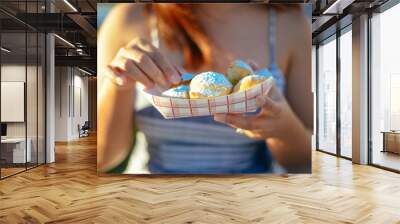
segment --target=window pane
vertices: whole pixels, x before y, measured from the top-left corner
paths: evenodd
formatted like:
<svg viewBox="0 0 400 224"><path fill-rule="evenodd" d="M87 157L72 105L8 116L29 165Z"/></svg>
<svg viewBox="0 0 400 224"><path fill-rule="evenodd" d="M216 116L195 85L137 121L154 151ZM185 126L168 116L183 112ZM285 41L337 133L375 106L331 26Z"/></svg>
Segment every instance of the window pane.
<svg viewBox="0 0 400 224"><path fill-rule="evenodd" d="M317 134L316 131L317 121L317 109L316 104L317 106L316 99L316 91L317 93L316 86L316 77L317 73L316 71L317 67L317 63L316 58L317 60L316 51L316 47L314 44L312 47L312 90L314 99L313 104L313 126L312 145L312 150L315 150L316 148L316 138Z"/></svg>
<svg viewBox="0 0 400 224"><path fill-rule="evenodd" d="M27 113L27 138L29 145L31 153L30 154L30 160L27 164L28 168L33 167L37 165L37 120L37 86L37 50L37 33L28 31L27 36L27 60L27 78L26 82L27 88L27 97L26 101L27 105L26 109Z"/></svg>
<svg viewBox="0 0 400 224"><path fill-rule="evenodd" d="M336 41L334 37L333 40L319 46L318 51L318 149L332 153L336 153Z"/></svg>
<svg viewBox="0 0 400 224"><path fill-rule="evenodd" d="M38 164L42 164L45 163L45 67L45 55L46 57L45 50L45 36L43 33L39 33L38 38L39 38L38 43L38 61L39 59L38 68L38 123Z"/></svg>
<svg viewBox="0 0 400 224"><path fill-rule="evenodd" d="M340 38L340 70L340 109L341 131L341 155L351 158L352 156L352 34L351 30L342 35Z"/></svg>
<svg viewBox="0 0 400 224"><path fill-rule="evenodd" d="M380 14L374 15L372 19L372 78L371 82L372 92L371 106L372 134L372 163L398 170L400 170L400 113L399 109L400 105L400 66L398 52L400 52L400 32L398 28L398 21L400 21L400 3L392 8Z"/></svg>
<svg viewBox="0 0 400 224"><path fill-rule="evenodd" d="M2 178L25 170L26 162L30 162L31 157L30 142L26 140L25 100L26 82L26 33L24 32L13 32L1 33L1 47L8 50L1 50L1 99L1 122L2 126L1 155Z"/></svg>

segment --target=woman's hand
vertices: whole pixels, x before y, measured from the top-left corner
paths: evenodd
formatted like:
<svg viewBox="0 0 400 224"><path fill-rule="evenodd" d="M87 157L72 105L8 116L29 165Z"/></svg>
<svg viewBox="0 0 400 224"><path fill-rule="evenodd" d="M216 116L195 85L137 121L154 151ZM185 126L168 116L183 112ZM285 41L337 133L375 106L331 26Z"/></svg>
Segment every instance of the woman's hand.
<svg viewBox="0 0 400 224"><path fill-rule="evenodd" d="M291 108L283 95L274 84L271 89L267 94L260 96L256 98L257 104L261 107L261 111L255 115L231 114L219 114L215 115L214 120L227 124L237 129L237 132L241 133L251 138L256 139L265 140L266 143L274 158L277 162L285 167L288 172L293 173L299 173L310 172L311 166L311 133L303 124Z"/></svg>
<svg viewBox="0 0 400 224"><path fill-rule="evenodd" d="M272 87L267 94L259 96L256 100L257 105L261 107L261 111L255 115L231 114L219 114L215 115L214 119L219 122L227 124L237 129L238 133L244 134L251 138L256 139L280 138L287 137L289 133L293 132L295 127L298 128L304 128L301 122L294 113L287 102L285 98L274 83ZM258 69L257 64L252 61L247 61L255 71Z"/></svg>
<svg viewBox="0 0 400 224"><path fill-rule="evenodd" d="M145 86L145 88L150 88L156 85L162 88L167 88L172 84L179 83L181 78L177 71L158 50L145 40L137 38L125 46L120 49L111 62L104 71L101 71L101 75L107 78L99 90L98 105L99 114L98 123L98 140L97 144L98 152L98 166L99 170L106 170L115 167L129 155L133 141L133 135L134 114L131 110L134 108L135 94L135 84L139 83Z"/></svg>
<svg viewBox="0 0 400 224"><path fill-rule="evenodd" d="M231 114L219 114L215 115L214 119L219 122L227 124L237 129L237 132L244 134L251 138L255 139L282 138L292 131L293 127L297 127L300 121L299 121L283 96L274 84L268 94L262 95L256 98L257 105L261 107L261 111L255 115Z"/></svg>
<svg viewBox="0 0 400 224"><path fill-rule="evenodd" d="M170 64L166 58L160 53L158 49L153 46L147 41L140 38L136 38L124 47L120 49L115 57L109 65L105 74L109 78L116 84L124 87L133 88L136 82L139 82L147 88L150 88L157 85L163 88L167 88L171 86L171 84L176 84L180 82L181 78L176 68Z"/></svg>
<svg viewBox="0 0 400 224"><path fill-rule="evenodd" d="M268 94L257 97L257 103L261 108L260 113L253 115L231 114L219 114L214 117L215 120L229 125L236 128L237 132L241 133L251 138L265 141L274 159L290 173L307 173L311 172L311 134L304 126L300 120L291 109L286 100L274 85Z"/></svg>

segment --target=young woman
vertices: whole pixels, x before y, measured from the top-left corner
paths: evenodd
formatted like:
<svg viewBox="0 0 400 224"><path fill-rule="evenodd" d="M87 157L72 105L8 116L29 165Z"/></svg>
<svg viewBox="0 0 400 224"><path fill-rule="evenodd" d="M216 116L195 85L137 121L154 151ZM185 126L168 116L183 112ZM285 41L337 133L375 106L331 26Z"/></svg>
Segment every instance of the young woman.
<svg viewBox="0 0 400 224"><path fill-rule="evenodd" d="M133 149L134 137L136 128L143 132L147 138L149 157L148 168L151 173L267 173L276 172L276 167L282 167L288 172L295 173L310 172L311 162L312 97L311 90L311 44L310 25L301 6L269 6L261 4L164 4L120 4L114 8L103 24L99 33L98 42L99 93L98 98L98 169L103 172L121 172L125 167ZM164 120L154 107L148 107L139 111L134 110L135 101L138 96L134 86L139 83L148 88L157 85L166 88L180 82L180 70L196 73L206 71L215 71L223 73L233 59L248 59L253 68L269 68L276 80L276 84L268 94L257 98L257 102L261 109L258 114L221 114L210 117L188 118L173 120Z"/></svg>

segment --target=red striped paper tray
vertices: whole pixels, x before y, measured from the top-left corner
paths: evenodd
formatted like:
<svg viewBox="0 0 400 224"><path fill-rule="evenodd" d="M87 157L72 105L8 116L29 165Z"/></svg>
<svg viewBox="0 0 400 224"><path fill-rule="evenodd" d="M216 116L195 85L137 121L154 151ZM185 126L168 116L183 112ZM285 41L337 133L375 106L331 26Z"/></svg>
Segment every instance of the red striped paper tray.
<svg viewBox="0 0 400 224"><path fill-rule="evenodd" d="M274 83L274 79L271 77L263 82L245 91L234 93L226 96L204 99L190 99L176 98L164 96L161 95L160 91L154 89L143 91L146 97L157 110L161 113L164 118L169 119L200 116L208 116L220 113L242 113L253 112L257 110L256 101L256 97L268 93Z"/></svg>

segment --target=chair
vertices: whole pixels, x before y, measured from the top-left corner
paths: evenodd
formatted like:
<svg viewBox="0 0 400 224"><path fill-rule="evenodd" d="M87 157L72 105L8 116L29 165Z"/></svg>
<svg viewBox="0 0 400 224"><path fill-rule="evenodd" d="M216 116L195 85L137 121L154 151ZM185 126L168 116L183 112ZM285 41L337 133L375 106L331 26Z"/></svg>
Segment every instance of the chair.
<svg viewBox="0 0 400 224"><path fill-rule="evenodd" d="M89 135L90 125L89 121L85 121L85 122L81 127L78 123L78 126L79 138L84 137L90 136Z"/></svg>

